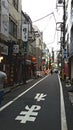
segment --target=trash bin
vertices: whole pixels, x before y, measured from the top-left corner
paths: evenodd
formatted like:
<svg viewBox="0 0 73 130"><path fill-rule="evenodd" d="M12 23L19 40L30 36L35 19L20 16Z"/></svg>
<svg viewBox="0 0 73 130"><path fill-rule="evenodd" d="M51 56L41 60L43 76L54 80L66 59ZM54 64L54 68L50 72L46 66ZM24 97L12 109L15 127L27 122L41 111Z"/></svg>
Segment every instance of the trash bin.
<svg viewBox="0 0 73 130"><path fill-rule="evenodd" d="M4 94L4 90L0 90L0 105L3 99Z"/></svg>

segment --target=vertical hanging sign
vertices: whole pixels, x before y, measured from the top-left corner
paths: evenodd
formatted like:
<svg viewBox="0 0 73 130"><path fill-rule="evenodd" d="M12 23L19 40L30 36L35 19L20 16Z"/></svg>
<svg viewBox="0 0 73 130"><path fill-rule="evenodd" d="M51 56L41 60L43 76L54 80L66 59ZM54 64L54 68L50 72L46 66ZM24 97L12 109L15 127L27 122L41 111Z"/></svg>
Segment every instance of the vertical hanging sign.
<svg viewBox="0 0 73 130"><path fill-rule="evenodd" d="M27 42L28 40L28 24L22 24L22 41Z"/></svg>

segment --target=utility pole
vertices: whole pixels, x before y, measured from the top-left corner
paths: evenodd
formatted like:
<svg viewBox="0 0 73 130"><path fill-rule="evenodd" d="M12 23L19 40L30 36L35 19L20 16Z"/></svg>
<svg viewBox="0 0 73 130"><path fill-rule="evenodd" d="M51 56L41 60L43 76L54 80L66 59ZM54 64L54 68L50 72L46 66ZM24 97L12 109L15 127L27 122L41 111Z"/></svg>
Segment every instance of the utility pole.
<svg viewBox="0 0 73 130"><path fill-rule="evenodd" d="M62 71L61 69L62 73L62 79L65 79L64 70L64 58L65 44L65 31L66 17L66 11L65 4L65 0L58 0L58 4L60 5L64 5L59 7L63 7L63 17L62 30L60 31L63 31L63 40L61 41L62 55L62 61L61 65Z"/></svg>
<svg viewBox="0 0 73 130"><path fill-rule="evenodd" d="M66 20L65 22L66 18L65 12L66 14L65 9L65 0L64 0L63 5L63 50L65 47L65 26Z"/></svg>
<svg viewBox="0 0 73 130"><path fill-rule="evenodd" d="M65 45L65 26L66 20L65 22L66 18L65 12L66 14L65 9L65 0L63 2L63 45L62 46L63 50L62 63L62 79L64 80L65 79L65 75L64 64L64 57Z"/></svg>

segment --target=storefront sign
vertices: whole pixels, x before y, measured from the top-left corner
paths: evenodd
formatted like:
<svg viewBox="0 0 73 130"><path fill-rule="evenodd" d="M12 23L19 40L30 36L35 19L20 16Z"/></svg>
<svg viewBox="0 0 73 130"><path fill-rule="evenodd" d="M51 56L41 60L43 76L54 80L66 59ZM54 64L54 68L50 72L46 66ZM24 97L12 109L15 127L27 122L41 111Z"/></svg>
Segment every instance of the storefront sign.
<svg viewBox="0 0 73 130"><path fill-rule="evenodd" d="M1 0L1 30L0 30L2 34L6 36L7 37L8 37L9 31L9 11L8 0Z"/></svg>
<svg viewBox="0 0 73 130"><path fill-rule="evenodd" d="M0 43L0 53L6 55L8 55L8 46L7 46L4 44Z"/></svg>
<svg viewBox="0 0 73 130"><path fill-rule="evenodd" d="M28 65L31 65L31 60L26 60L26 64Z"/></svg>
<svg viewBox="0 0 73 130"><path fill-rule="evenodd" d="M19 53L19 45L13 45L13 53Z"/></svg>

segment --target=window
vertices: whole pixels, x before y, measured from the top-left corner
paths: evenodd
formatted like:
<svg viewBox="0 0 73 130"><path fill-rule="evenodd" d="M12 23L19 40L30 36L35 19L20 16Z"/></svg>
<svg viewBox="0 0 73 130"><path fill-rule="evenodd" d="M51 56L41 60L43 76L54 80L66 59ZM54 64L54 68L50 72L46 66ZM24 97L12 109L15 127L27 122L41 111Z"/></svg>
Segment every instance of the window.
<svg viewBox="0 0 73 130"><path fill-rule="evenodd" d="M16 10L18 10L18 0L13 0L13 4Z"/></svg>
<svg viewBox="0 0 73 130"><path fill-rule="evenodd" d="M17 25L13 22L11 18L9 18L9 32L13 37L17 38Z"/></svg>

